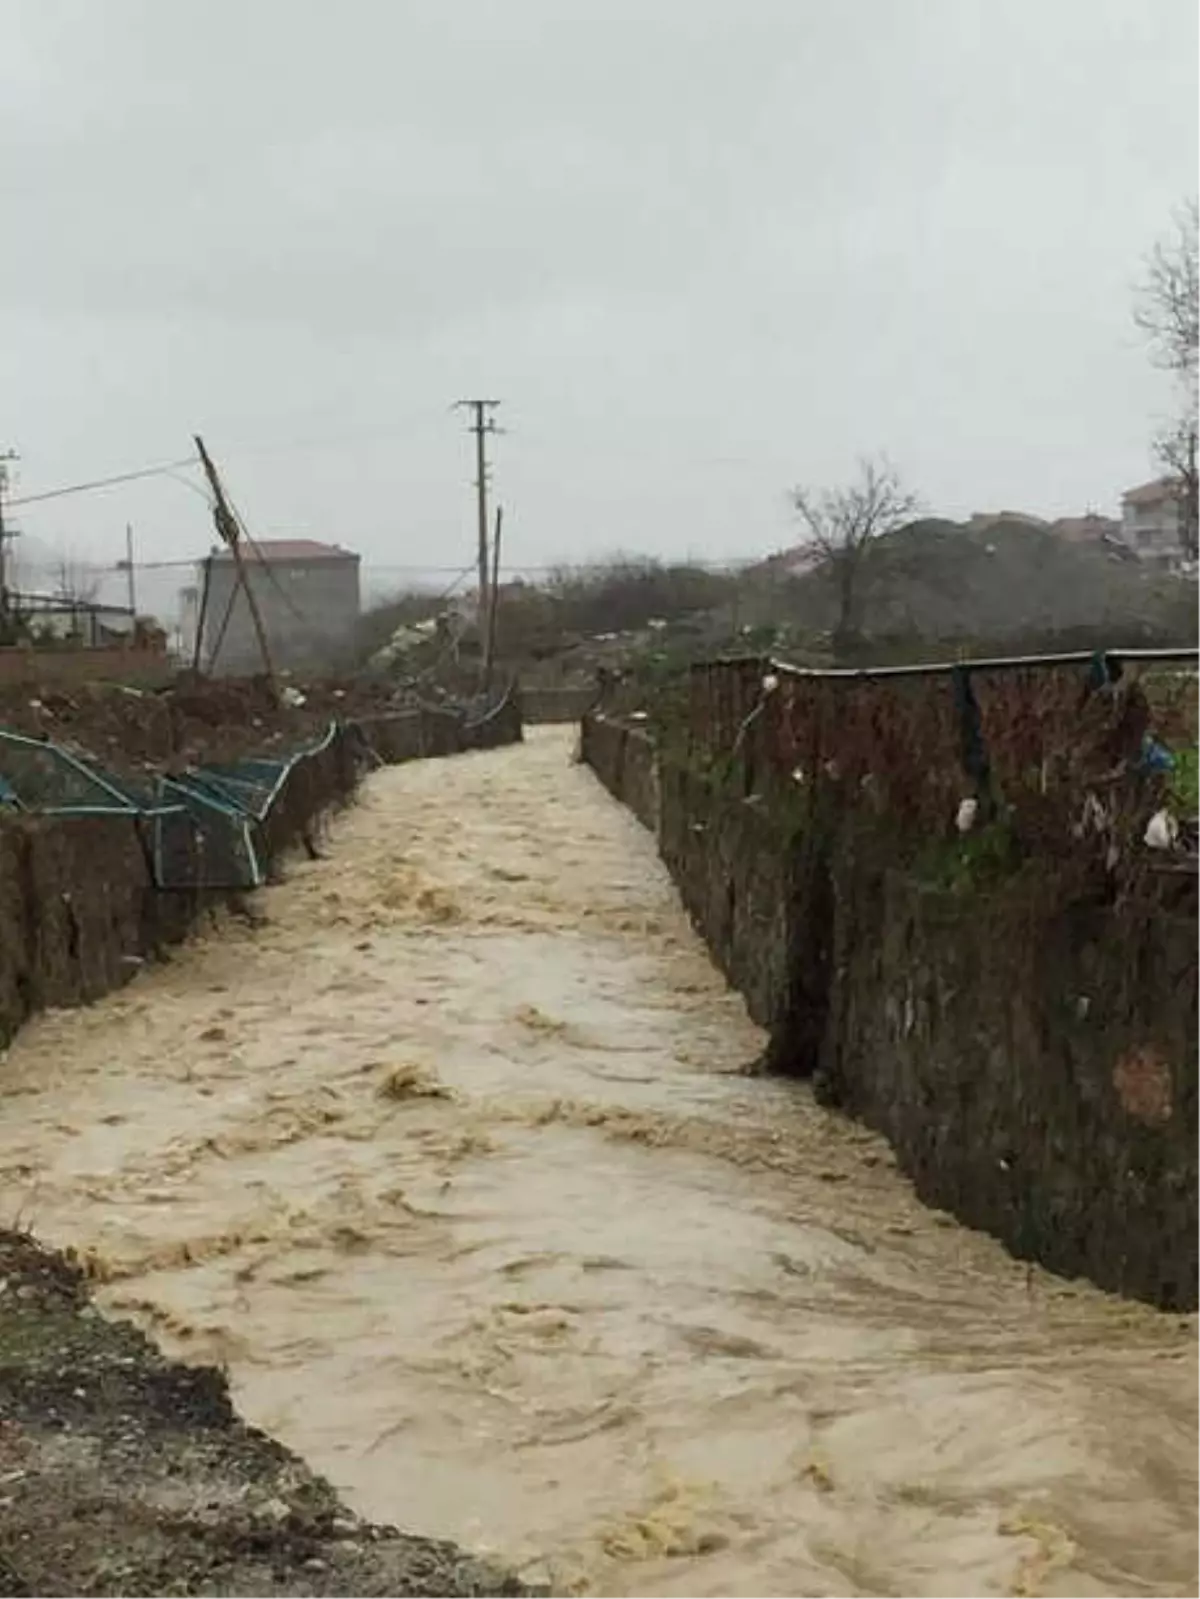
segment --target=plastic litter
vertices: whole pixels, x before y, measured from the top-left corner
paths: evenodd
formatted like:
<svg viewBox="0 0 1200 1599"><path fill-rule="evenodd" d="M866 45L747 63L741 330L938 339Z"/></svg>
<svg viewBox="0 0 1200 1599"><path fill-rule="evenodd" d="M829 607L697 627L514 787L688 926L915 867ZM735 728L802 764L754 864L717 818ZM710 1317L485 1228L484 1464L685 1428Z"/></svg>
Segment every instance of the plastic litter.
<svg viewBox="0 0 1200 1599"><path fill-rule="evenodd" d="M1145 831L1144 842L1148 847L1158 850L1168 850L1174 847L1179 838L1179 825L1175 818L1164 808L1152 814Z"/></svg>
<svg viewBox="0 0 1200 1599"><path fill-rule="evenodd" d="M1150 734L1146 734L1143 742L1139 766L1143 771L1156 772L1174 771L1176 764L1174 754Z"/></svg>

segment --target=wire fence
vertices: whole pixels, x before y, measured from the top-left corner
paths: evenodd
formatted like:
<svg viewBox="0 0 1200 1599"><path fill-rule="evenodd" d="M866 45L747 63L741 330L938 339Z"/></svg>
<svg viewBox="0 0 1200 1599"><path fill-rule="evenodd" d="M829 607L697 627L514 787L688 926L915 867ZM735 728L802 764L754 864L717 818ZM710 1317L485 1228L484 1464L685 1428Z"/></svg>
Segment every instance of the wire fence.
<svg viewBox="0 0 1200 1599"><path fill-rule="evenodd" d="M66 746L0 728L0 814L122 819L135 823L153 886L166 890L249 890L266 883L276 852L299 835L323 808L349 795L363 771L387 762L487 747L519 736L519 710L511 689L458 707L420 706L354 721L331 720L321 736L289 754L191 766L184 771L134 779L113 772Z"/></svg>
<svg viewBox="0 0 1200 1599"><path fill-rule="evenodd" d="M250 889L266 881L268 856L261 833L275 803L298 769L327 755L346 734L335 722L318 742L281 759L247 761L153 777L142 784L102 769L62 746L0 729L0 800L10 813L34 813L48 817L126 818L138 824L156 888Z"/></svg>

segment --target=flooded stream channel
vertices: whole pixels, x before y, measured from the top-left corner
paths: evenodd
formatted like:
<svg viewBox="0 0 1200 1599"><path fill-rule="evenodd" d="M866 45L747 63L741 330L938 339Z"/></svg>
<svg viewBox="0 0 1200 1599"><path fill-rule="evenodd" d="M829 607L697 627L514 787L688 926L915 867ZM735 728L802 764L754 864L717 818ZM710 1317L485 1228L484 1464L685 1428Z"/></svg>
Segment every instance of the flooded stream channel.
<svg viewBox="0 0 1200 1599"><path fill-rule="evenodd" d="M92 1257L104 1305L146 1323L173 1354L227 1365L242 1413L304 1455L361 1513L484 1551L563 1592L695 1594L1180 1594L1196 1592L1196 1325L1025 1268L991 1242L918 1205L878 1139L815 1106L805 1087L745 1076L762 1043L687 924L648 837L571 758L570 735L536 730L524 747L380 771L333 828L327 861L298 863L258 901L262 926L232 922L89 1011L43 1017L24 1031L4 1062L0 1146L4 1216Z"/></svg>

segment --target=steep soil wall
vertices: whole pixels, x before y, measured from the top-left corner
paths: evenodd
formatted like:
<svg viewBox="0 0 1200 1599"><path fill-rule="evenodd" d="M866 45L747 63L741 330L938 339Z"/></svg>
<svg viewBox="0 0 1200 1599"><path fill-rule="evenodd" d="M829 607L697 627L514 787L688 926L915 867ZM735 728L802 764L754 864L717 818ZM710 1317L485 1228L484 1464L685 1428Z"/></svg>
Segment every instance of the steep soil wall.
<svg viewBox="0 0 1200 1599"><path fill-rule="evenodd" d="M583 760L592 767L608 789L634 812L642 823L657 834L660 826L660 801L658 764L653 742L645 732L599 715L587 715L582 720L581 751Z"/></svg>
<svg viewBox="0 0 1200 1599"><path fill-rule="evenodd" d="M523 740L523 715L519 697L514 693L507 693L489 713L477 720L467 720L462 725L460 748L465 749L490 749Z"/></svg>
<svg viewBox="0 0 1200 1599"><path fill-rule="evenodd" d="M1171 1309L1197 1305L1197 895L1195 878L1148 866L1103 897L1053 870L1053 860L988 883L944 885L891 869L878 841L857 838L833 816L803 825L779 806L682 761L658 759L645 733L591 716L584 723L583 756L611 793L642 815L646 761L658 766L660 850L693 920L753 1017L770 1031L769 1065L813 1077L820 1096L885 1133L925 1199L1000 1237L1016 1254Z"/></svg>
<svg viewBox="0 0 1200 1599"><path fill-rule="evenodd" d="M1197 1301L1196 883L1150 871L1118 904L1056 897L1053 878L1024 877L969 895L930 886L898 873L846 870L838 878L832 999L818 1084L826 1098L886 1134L925 1198L1004 1240L1017 1254L1169 1308L1194 1308Z"/></svg>

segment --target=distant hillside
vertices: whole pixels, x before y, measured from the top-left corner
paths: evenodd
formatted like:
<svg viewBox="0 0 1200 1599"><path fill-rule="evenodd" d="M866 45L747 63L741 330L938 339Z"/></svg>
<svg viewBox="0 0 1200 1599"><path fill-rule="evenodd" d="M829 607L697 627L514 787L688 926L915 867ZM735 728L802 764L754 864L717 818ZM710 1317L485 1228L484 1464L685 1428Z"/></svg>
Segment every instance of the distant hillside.
<svg viewBox="0 0 1200 1599"><path fill-rule="evenodd" d="M859 623L867 639L877 641L912 639L1051 645L1194 643L1197 632L1196 582L1153 573L1132 558L1102 546L1074 543L1024 520L1000 518L980 528L934 519L918 521L880 539L870 548L864 565ZM824 631L832 628L837 614L830 573L822 568L785 581L788 620L801 627Z"/></svg>

